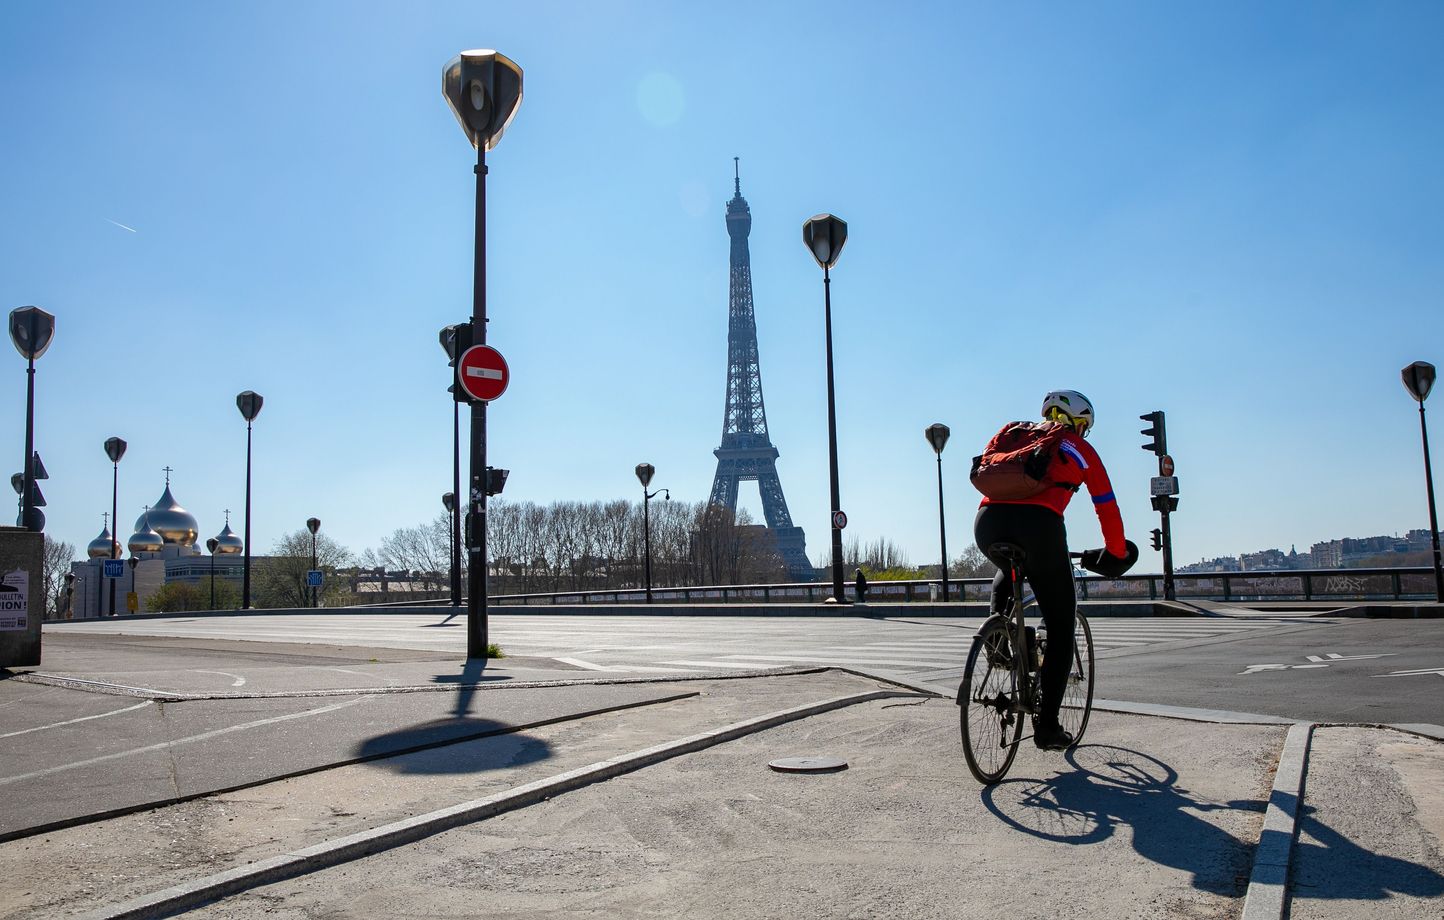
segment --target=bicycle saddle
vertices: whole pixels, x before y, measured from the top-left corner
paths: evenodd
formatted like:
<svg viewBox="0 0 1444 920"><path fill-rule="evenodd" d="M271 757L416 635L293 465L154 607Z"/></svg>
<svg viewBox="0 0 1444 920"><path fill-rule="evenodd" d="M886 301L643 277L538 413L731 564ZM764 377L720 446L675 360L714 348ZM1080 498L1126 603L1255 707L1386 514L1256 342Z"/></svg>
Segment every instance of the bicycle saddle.
<svg viewBox="0 0 1444 920"><path fill-rule="evenodd" d="M986 555L993 560L1001 559L1019 567L1026 562L1027 555L1025 550L1020 546L1010 542L1001 541L990 544L988 548Z"/></svg>

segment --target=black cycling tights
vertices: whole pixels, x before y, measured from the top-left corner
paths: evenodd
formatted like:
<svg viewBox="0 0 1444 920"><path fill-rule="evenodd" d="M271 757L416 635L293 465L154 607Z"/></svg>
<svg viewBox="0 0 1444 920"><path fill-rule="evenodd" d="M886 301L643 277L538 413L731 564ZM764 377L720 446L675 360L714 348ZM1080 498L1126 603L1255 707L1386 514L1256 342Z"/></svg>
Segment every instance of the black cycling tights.
<svg viewBox="0 0 1444 920"><path fill-rule="evenodd" d="M1049 724L1056 721L1064 693L1072 656L1076 603L1064 518L1048 508L1035 505L989 504L980 508L975 521L976 546L986 554L991 544L1006 541L1021 546L1026 553L1025 576L1035 595L1047 630L1048 647L1041 673L1040 718ZM1006 561L989 556L1000 569L993 581L992 610L999 613L1012 593L1012 580Z"/></svg>

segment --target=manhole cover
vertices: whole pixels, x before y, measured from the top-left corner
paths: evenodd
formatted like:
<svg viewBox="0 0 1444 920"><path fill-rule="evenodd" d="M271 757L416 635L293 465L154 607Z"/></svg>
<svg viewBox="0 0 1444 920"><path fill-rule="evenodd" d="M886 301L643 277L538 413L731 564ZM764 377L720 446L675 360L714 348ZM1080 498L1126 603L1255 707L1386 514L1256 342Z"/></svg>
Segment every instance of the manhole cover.
<svg viewBox="0 0 1444 920"><path fill-rule="evenodd" d="M775 771L795 773L814 773L835 772L847 769L848 765L846 761L833 757L799 757L795 758L783 758L769 762L769 767Z"/></svg>

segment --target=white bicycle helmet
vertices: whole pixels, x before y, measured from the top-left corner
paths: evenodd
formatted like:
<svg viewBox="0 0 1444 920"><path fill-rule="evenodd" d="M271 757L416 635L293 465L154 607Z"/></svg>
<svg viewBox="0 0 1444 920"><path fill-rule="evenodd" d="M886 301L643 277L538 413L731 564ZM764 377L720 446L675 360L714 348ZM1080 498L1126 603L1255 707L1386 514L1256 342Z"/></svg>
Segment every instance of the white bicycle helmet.
<svg viewBox="0 0 1444 920"><path fill-rule="evenodd" d="M1074 390L1053 390L1044 397L1041 412L1043 419L1060 421L1071 424L1080 435L1086 437L1094 422L1094 410L1091 402L1082 394Z"/></svg>

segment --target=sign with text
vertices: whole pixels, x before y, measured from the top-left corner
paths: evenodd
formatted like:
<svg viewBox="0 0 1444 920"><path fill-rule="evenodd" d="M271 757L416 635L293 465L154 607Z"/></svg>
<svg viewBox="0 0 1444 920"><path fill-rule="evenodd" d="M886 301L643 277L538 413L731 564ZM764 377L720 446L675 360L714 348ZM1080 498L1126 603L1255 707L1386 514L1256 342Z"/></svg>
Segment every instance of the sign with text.
<svg viewBox="0 0 1444 920"><path fill-rule="evenodd" d="M28 571L18 570L5 574L0 580L0 631L20 631L29 629L28 610Z"/></svg>
<svg viewBox="0 0 1444 920"><path fill-rule="evenodd" d="M1150 495L1155 496L1166 496L1175 495L1179 493L1178 478L1174 476L1159 476L1150 478Z"/></svg>

